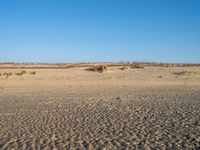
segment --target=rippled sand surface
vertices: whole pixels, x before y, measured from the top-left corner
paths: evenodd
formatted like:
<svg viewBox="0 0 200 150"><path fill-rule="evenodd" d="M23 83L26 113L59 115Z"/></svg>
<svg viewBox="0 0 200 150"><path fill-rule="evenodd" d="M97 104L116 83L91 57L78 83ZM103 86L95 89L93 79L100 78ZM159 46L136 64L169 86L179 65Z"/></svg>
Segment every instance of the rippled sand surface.
<svg viewBox="0 0 200 150"><path fill-rule="evenodd" d="M88 72L83 69L75 69L57 72L55 71L41 70L34 76L13 77L6 79L1 78L0 101L0 149L93 149L166 149L196 149L200 148L200 87L198 77L179 77L172 75L169 69L164 70L154 69L138 70L119 71L115 68L110 72L103 74ZM162 79L157 78L158 75L163 75ZM153 72L147 77L146 72Z"/></svg>

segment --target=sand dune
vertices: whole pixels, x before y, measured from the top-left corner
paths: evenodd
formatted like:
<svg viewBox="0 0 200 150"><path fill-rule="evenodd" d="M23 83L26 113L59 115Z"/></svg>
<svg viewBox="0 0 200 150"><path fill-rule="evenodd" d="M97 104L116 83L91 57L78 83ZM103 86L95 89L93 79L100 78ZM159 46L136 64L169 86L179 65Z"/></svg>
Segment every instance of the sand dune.
<svg viewBox="0 0 200 150"><path fill-rule="evenodd" d="M145 67L145 69L134 69L130 68L123 70L117 67L111 67L106 73L91 72L84 68L73 68L65 70L47 69L25 70L28 72L23 75L14 75L22 70L15 69L1 69L0 72L13 72L10 77L0 76L0 149L110 149L181 149L196 149L200 148L200 79L199 73L182 75L176 73L185 71L196 72L200 71L200 67L172 67ZM36 71L34 75L30 74L29 71Z"/></svg>

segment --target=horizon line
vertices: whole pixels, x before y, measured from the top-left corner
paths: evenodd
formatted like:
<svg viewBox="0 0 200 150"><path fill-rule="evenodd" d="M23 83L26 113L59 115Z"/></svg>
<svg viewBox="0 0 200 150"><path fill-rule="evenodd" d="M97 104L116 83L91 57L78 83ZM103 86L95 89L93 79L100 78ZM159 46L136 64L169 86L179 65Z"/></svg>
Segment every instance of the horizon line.
<svg viewBox="0 0 200 150"><path fill-rule="evenodd" d="M12 61L14 62L10 61L0 61L0 64L36 64L34 65L41 64L53 64L51 65L58 64L89 64L102 63L106 63L121 64L128 64L137 63L152 64L187 64L196 65L200 65L200 63L193 63L187 62L189 63L185 62L184 63L182 62L165 62L149 61L90 61L74 62L18 62Z"/></svg>

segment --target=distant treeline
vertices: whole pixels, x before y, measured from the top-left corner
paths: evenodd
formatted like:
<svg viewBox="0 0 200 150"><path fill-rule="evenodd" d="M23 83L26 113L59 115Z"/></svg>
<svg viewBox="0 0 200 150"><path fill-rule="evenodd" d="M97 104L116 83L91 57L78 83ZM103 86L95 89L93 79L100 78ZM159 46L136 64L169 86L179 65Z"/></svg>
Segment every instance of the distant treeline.
<svg viewBox="0 0 200 150"><path fill-rule="evenodd" d="M135 65L150 66L167 67L185 67L200 66L200 64L181 63L165 63L147 62L104 62L86 63L20 63L6 62L2 62L4 63L0 63L0 69L65 69L77 67L89 67L98 65L103 64L108 66L109 67L126 66L130 66L130 67Z"/></svg>

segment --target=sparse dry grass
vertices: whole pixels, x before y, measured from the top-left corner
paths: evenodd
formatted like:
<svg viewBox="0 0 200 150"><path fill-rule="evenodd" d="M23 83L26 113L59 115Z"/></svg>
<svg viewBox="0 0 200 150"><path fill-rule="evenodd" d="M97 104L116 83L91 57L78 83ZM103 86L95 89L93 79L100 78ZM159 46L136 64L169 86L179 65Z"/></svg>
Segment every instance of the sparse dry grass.
<svg viewBox="0 0 200 150"><path fill-rule="evenodd" d="M0 73L0 77L3 77L7 78L13 74L10 72L3 72L5 73Z"/></svg>
<svg viewBox="0 0 200 150"><path fill-rule="evenodd" d="M6 71L4 74L3 72L3 76L8 76L8 73Z"/></svg>
<svg viewBox="0 0 200 150"><path fill-rule="evenodd" d="M0 77L3 77L8 78L8 77L13 75L14 74L11 72L3 72L5 73L0 73ZM22 71L18 73L14 73L16 75L21 76L27 74L27 71L23 70ZM32 75L35 75L36 73L36 71L35 71L28 72Z"/></svg>
<svg viewBox="0 0 200 150"><path fill-rule="evenodd" d="M191 76L200 75L200 72L194 71L183 71L179 72L174 72L175 75L184 76Z"/></svg>

